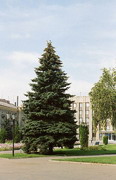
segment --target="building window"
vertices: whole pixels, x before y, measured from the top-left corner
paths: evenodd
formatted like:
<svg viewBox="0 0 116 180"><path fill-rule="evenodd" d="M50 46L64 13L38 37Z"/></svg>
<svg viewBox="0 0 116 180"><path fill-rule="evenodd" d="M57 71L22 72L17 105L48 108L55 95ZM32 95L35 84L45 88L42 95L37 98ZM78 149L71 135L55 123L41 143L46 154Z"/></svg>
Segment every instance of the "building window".
<svg viewBox="0 0 116 180"><path fill-rule="evenodd" d="M110 130L110 126L107 126L107 130Z"/></svg>
<svg viewBox="0 0 116 180"><path fill-rule="evenodd" d="M79 111L79 115L82 116L82 111Z"/></svg>
<svg viewBox="0 0 116 180"><path fill-rule="evenodd" d="M80 103L79 104L79 110L82 110L82 105L84 104Z"/></svg>
<svg viewBox="0 0 116 180"><path fill-rule="evenodd" d="M6 114L7 119L10 119L10 114Z"/></svg>
<svg viewBox="0 0 116 180"><path fill-rule="evenodd" d="M107 120L107 124L106 129L109 130L110 130L111 126L110 122L111 121Z"/></svg>
<svg viewBox="0 0 116 180"><path fill-rule="evenodd" d="M112 140L116 141L116 134L112 134Z"/></svg>
<svg viewBox="0 0 116 180"><path fill-rule="evenodd" d="M90 105L88 102L84 104L86 104L86 107L89 107Z"/></svg>
<svg viewBox="0 0 116 180"><path fill-rule="evenodd" d="M71 106L72 111L73 110L76 109L77 104L76 103L72 103Z"/></svg>
<svg viewBox="0 0 116 180"><path fill-rule="evenodd" d="M84 119L80 118L79 119L80 124L84 121L82 120Z"/></svg>
<svg viewBox="0 0 116 180"><path fill-rule="evenodd" d="M89 122L89 118L86 118L85 120L88 125Z"/></svg>
<svg viewBox="0 0 116 180"><path fill-rule="evenodd" d="M90 103L86 102L88 103L85 103L85 109L88 110L89 110Z"/></svg>
<svg viewBox="0 0 116 180"><path fill-rule="evenodd" d="M76 103L75 103L73 104L74 108L75 110L77 105Z"/></svg>
<svg viewBox="0 0 116 180"><path fill-rule="evenodd" d="M89 115L89 111L84 112L87 114L85 115Z"/></svg>

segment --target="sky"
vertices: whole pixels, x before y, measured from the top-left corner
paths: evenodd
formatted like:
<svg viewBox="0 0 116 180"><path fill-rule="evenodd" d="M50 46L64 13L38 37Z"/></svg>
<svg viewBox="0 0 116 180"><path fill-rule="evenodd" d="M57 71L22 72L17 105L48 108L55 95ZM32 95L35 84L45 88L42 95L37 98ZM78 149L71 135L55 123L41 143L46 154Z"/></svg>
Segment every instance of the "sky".
<svg viewBox="0 0 116 180"><path fill-rule="evenodd" d="M19 96L20 102L25 99L24 94L28 91L30 91L29 83L31 83L31 79L35 78L34 68L38 66L39 64L38 60L47 44L47 41L51 40L53 45L63 64L63 69L67 74L71 83L69 93L79 96L80 95L84 96L88 94L93 86L99 79L102 73L102 68L112 68L116 67L116 0L0 0L0 98L8 99L13 103L16 101L16 97Z"/></svg>

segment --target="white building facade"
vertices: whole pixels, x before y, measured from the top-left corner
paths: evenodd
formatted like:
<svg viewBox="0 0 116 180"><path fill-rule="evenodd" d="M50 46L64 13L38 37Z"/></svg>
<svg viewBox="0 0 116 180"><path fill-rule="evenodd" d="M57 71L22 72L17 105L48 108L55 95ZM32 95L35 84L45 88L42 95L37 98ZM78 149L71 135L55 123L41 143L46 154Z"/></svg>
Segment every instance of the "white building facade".
<svg viewBox="0 0 116 180"><path fill-rule="evenodd" d="M11 123L12 121L12 116L14 115L16 123L21 126L22 111L21 110L19 107L15 105L10 103L10 101L4 99L0 99L0 129L2 128L4 124L7 120Z"/></svg>
<svg viewBox="0 0 116 180"><path fill-rule="evenodd" d="M98 126L97 131L95 134L94 132L92 120L92 110L90 101L90 97L88 96L75 96L71 98L72 102L73 100L72 109L76 110L75 116L77 124L78 125L80 125L82 123L86 123L88 125L89 129L89 145L90 145L96 142L100 142L102 143L103 136L106 135L108 136L109 142L110 143L116 143L116 134L110 122L110 120L107 121L107 126L105 130L103 127ZM78 133L79 129L78 131L77 129L77 135ZM78 137L77 137L78 139L80 138Z"/></svg>

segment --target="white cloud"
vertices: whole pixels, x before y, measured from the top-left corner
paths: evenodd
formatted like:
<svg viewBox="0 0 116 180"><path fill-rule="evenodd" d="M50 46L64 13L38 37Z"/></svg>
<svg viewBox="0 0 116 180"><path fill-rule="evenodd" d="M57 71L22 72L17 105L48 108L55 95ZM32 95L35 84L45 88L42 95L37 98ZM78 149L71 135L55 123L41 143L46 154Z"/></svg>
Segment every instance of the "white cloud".
<svg viewBox="0 0 116 180"><path fill-rule="evenodd" d="M93 66L93 63L95 63L94 64L96 68L98 65L98 68L114 68L116 65L116 52L112 50L106 51L108 50L103 50L95 48L96 49L92 48L91 49L90 51L90 48L85 51L82 52L90 56L92 58L97 60L95 61L97 62L93 62L91 65L90 63L86 63L90 66L92 65ZM84 67L84 64L83 65Z"/></svg>
<svg viewBox="0 0 116 180"><path fill-rule="evenodd" d="M18 64L23 64L27 63L32 64L36 64L38 63L37 59L38 60L39 57L40 59L41 55L39 53L35 52L17 51L6 52L4 51L0 51L0 55L1 59L7 63L7 62L14 63L14 65L16 64L20 65Z"/></svg>
<svg viewBox="0 0 116 180"><path fill-rule="evenodd" d="M35 77L34 68L38 66L36 65L39 65L38 60L37 60L39 55L35 52L23 52L16 51L7 53L0 52L3 62L7 61L11 65L7 66L6 67L6 64L4 68L0 68L0 98L9 98L13 103L15 98L16 100L16 96L20 95L20 100L24 99L25 98L24 95L26 92L30 90L30 88L29 84L34 77Z"/></svg>
<svg viewBox="0 0 116 180"><path fill-rule="evenodd" d="M10 38L11 36L11 39L28 39L32 36L28 33L23 34L19 33L13 33L15 34L11 34Z"/></svg>
<svg viewBox="0 0 116 180"><path fill-rule="evenodd" d="M24 64L27 65L27 63L35 64L36 60L41 56L37 53L33 52L26 52L14 51L12 52L7 55L7 59L8 59L13 63L15 64L13 65L21 64L19 65L23 64L22 65Z"/></svg>
<svg viewBox="0 0 116 180"><path fill-rule="evenodd" d="M78 80L77 80L70 78L69 81L71 83L70 88L68 91L72 94L75 95L79 95L77 96L82 95L83 96L88 95L88 94L90 91L93 85L93 84L88 81Z"/></svg>
<svg viewBox="0 0 116 180"><path fill-rule="evenodd" d="M31 81L35 76L34 72L34 68L33 67L29 69L28 68L28 72L23 72L20 66L19 65L19 70L18 68L16 69L13 67L9 69L10 68L7 68L0 72L0 98L9 98L10 101L14 103L14 99L16 102L16 97L19 96L20 100L26 99L25 98L24 94L28 91L31 89L30 88L29 84Z"/></svg>
<svg viewBox="0 0 116 180"><path fill-rule="evenodd" d="M100 68L115 68L116 66L116 59L107 59L107 57L105 58L102 60L101 59L100 65L99 63Z"/></svg>

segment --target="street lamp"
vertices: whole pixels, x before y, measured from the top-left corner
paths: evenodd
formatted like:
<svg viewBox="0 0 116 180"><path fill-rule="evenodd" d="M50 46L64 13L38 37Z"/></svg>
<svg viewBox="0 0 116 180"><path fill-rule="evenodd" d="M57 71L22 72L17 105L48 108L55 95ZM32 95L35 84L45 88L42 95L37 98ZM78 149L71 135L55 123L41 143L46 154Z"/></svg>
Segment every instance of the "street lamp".
<svg viewBox="0 0 116 180"><path fill-rule="evenodd" d="M12 122L12 154L14 157L14 144L15 132L15 115L13 115L11 116Z"/></svg>
<svg viewBox="0 0 116 180"><path fill-rule="evenodd" d="M9 119L11 119L12 131L12 154L14 157L14 145L15 131L15 116L16 115L12 114L13 115L7 114L7 119L11 120Z"/></svg>

